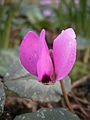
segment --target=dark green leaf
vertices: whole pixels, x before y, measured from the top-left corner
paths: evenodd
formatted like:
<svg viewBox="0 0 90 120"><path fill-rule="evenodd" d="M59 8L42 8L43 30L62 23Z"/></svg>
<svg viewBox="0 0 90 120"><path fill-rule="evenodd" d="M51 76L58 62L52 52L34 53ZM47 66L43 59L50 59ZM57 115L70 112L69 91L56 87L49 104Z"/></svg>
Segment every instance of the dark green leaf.
<svg viewBox="0 0 90 120"><path fill-rule="evenodd" d="M49 102L58 102L60 100L62 92L59 80L58 82L55 83L57 84L51 85L45 85L39 82L38 81L36 77L32 76L21 66L20 61L18 64L18 62L11 67L10 68L8 71L9 72L5 75L4 80L5 85L11 90L17 93L19 96L29 98L35 100L33 101ZM66 77L64 81L67 92L69 92L71 87L71 79L68 77Z"/></svg>
<svg viewBox="0 0 90 120"><path fill-rule="evenodd" d="M9 49L2 49L0 52L0 75L2 75L2 76L6 73L8 68L17 60L18 60L18 56L17 52L13 51L15 50Z"/></svg>
<svg viewBox="0 0 90 120"><path fill-rule="evenodd" d="M43 108L37 111L38 112L23 114L18 116L13 120L80 120L79 117L69 111L65 109L61 108L53 109Z"/></svg>
<svg viewBox="0 0 90 120"><path fill-rule="evenodd" d="M0 81L0 116L2 113L4 108L5 98L5 94L3 86L3 85Z"/></svg>
<svg viewBox="0 0 90 120"><path fill-rule="evenodd" d="M38 19L40 21L44 19L44 16L42 15L39 7L34 5L35 6L31 5L22 4L20 8L20 13L25 16L29 19L31 23L33 23L37 22Z"/></svg>

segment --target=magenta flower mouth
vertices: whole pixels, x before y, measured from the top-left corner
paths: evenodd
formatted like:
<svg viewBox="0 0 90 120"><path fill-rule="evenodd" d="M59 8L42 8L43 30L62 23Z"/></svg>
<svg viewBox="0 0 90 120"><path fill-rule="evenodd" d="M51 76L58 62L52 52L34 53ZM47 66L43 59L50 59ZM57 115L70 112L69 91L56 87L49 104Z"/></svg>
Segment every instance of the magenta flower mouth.
<svg viewBox="0 0 90 120"><path fill-rule="evenodd" d="M42 83L47 84L50 82L51 82L50 76L46 75L45 74L42 78Z"/></svg>
<svg viewBox="0 0 90 120"><path fill-rule="evenodd" d="M54 83L58 80L62 80L63 79L68 75L72 68L75 62L76 56L76 36L74 30L72 28L68 28L68 29L62 31L57 37L54 41L53 44L53 48L52 53L49 53L49 49L46 42L45 37L45 30L43 29L40 34L40 37L35 33L31 31L27 33L22 42L20 46L20 59L22 64L26 69L27 70L32 74L38 77L38 81L43 83L44 84Z"/></svg>

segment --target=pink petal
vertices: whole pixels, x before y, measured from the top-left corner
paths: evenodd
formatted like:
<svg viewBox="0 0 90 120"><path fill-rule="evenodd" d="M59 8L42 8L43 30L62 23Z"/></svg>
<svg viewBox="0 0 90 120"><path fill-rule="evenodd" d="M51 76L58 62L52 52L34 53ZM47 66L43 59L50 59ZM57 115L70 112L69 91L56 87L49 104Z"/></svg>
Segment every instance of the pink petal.
<svg viewBox="0 0 90 120"><path fill-rule="evenodd" d="M40 39L36 33L35 35L35 33L30 31L30 32L27 33L22 42L20 48L20 59L22 64L31 74L36 75L37 75L37 62L39 57L39 53Z"/></svg>
<svg viewBox="0 0 90 120"><path fill-rule="evenodd" d="M40 36L40 44L41 42L40 53L39 59L37 65L37 66L38 80L44 82L42 80L44 76L48 77L49 78L50 76L50 80L52 75L53 70L53 66L52 61L49 54L49 50L47 46L47 44L45 40L45 30L42 30Z"/></svg>
<svg viewBox="0 0 90 120"><path fill-rule="evenodd" d="M56 80L60 80L65 78L63 77L66 77L71 70L75 62L76 56L76 38L75 40L76 36L75 33L72 28L68 28L68 29L62 31L60 35L54 40L53 47L53 54L52 52L53 56L53 59L55 68Z"/></svg>

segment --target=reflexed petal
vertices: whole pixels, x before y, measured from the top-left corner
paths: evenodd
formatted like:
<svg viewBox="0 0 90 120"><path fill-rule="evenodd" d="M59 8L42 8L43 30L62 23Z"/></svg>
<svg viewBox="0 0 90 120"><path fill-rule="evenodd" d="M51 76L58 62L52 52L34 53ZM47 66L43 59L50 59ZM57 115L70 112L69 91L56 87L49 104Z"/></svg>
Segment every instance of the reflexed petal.
<svg viewBox="0 0 90 120"><path fill-rule="evenodd" d="M62 31L60 35L54 40L53 47L53 58L55 69L56 80L60 80L67 76L70 71L72 68L75 62L76 56L76 38L75 40L76 36L75 33L72 28L68 28L68 29Z"/></svg>
<svg viewBox="0 0 90 120"><path fill-rule="evenodd" d="M41 81L42 81L42 80L45 75L46 78L50 78L51 79L52 74L53 70L53 66L52 61L49 54L49 50L47 46L47 44L45 40L45 32L46 31L42 30L40 36L40 44L41 42L40 50L40 54L39 59L37 65L37 66L38 80Z"/></svg>
<svg viewBox="0 0 90 120"><path fill-rule="evenodd" d="M39 53L40 41L40 37L39 39L38 35L36 35L33 31L32 33L31 31L27 33L22 42L20 48L20 59L22 64L31 74L36 75L37 75L37 62L39 57Z"/></svg>

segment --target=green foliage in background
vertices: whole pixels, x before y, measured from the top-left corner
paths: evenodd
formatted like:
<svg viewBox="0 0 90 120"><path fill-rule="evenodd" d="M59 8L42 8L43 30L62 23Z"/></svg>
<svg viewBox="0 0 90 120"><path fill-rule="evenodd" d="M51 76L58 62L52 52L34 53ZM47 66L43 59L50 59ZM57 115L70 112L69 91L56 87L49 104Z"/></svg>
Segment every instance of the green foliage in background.
<svg viewBox="0 0 90 120"><path fill-rule="evenodd" d="M53 1L51 5L42 6L40 3L38 5L34 4L26 4L20 0L17 2L10 1L8 2L5 0L4 4L2 5L0 5L0 48L7 47L13 47L10 42L15 40L11 40L11 31L14 27L15 30L17 26L17 29L19 29L16 39L17 39L16 41L20 40L25 34L28 30L33 30L38 32L43 28L47 29L47 30L52 37L51 39L52 39L60 33L62 29L64 29L68 27L73 27L78 35L79 33L82 37L83 35L86 41L86 38L90 39L90 18L90 5L89 0L80 0L80 1L77 5L74 0L61 0L59 4L56 6L52 5L54 4ZM44 10L48 10L52 13L51 14L50 16L45 16L42 11ZM47 39L49 39L48 35L47 34ZM18 41L17 44L19 43ZM23 32L24 30L24 34Z"/></svg>
<svg viewBox="0 0 90 120"><path fill-rule="evenodd" d="M15 15L16 11L17 11L19 6L21 2L21 0L17 3L15 4L11 1L7 2L9 1L5 0L3 4L0 5L0 48L4 48L2 47L8 48L9 47L10 39L11 25L12 20Z"/></svg>

